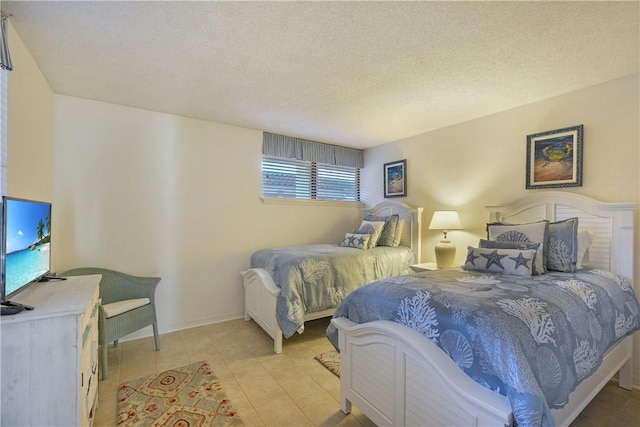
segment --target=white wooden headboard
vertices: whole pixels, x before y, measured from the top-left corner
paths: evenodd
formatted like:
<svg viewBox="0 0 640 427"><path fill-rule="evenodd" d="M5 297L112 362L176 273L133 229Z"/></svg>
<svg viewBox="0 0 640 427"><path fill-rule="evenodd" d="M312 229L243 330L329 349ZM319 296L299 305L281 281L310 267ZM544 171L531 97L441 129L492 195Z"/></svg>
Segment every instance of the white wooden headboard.
<svg viewBox="0 0 640 427"><path fill-rule="evenodd" d="M400 219L404 224L402 230L402 236L400 244L411 248L414 254L416 263L421 263L421 226L423 207L413 207L405 203L392 201L382 201L371 208L364 211L369 214L384 216L398 214Z"/></svg>
<svg viewBox="0 0 640 427"><path fill-rule="evenodd" d="M526 197L504 206L486 206L491 222L498 221L512 223L532 222L544 219L552 221L562 220L573 217L579 217L579 230L587 230L594 236L593 241L589 249L589 266L606 269L621 275L634 282L634 212L637 207L637 203L613 203L601 202L583 195L573 193L557 191L543 191L534 193Z"/></svg>

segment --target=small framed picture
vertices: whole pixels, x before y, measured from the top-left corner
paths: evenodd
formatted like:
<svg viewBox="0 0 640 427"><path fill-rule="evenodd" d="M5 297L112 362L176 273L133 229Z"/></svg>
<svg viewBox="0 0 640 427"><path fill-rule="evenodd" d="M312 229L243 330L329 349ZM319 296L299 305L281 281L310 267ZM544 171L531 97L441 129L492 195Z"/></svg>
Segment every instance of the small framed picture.
<svg viewBox="0 0 640 427"><path fill-rule="evenodd" d="M583 125L575 126L529 135L527 137L526 178L526 189L569 187L575 187L582 186Z"/></svg>
<svg viewBox="0 0 640 427"><path fill-rule="evenodd" d="M406 159L384 164L384 198L397 197L406 197L407 193L406 162Z"/></svg>

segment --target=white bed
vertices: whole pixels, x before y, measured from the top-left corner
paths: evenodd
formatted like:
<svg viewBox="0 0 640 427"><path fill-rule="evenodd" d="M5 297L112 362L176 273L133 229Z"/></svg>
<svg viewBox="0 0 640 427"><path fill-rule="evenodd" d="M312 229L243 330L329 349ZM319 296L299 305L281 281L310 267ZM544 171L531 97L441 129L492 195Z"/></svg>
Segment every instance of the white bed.
<svg viewBox="0 0 640 427"><path fill-rule="evenodd" d="M445 426L510 426L514 420L510 405L506 398L477 383L469 377L435 344L420 334L398 323L387 321L376 321L358 325L344 318L336 318L331 321L339 331L339 346L341 350L341 410L349 414L353 403L377 425ZM506 206L489 206L490 221L520 223L546 219L553 221L574 217L579 217L580 227L594 234L594 240L590 249L590 266L607 269L624 277L634 284L634 212L637 206L633 203L604 203L572 193L556 192L538 192ZM607 354L597 372L585 380L570 395L569 403L564 408L551 410L557 426L568 426L607 382L619 371L619 386L632 389L633 377L632 360L633 336L628 336Z"/></svg>
<svg viewBox="0 0 640 427"><path fill-rule="evenodd" d="M274 341L274 353L282 353L283 334L276 319L276 305L280 289L266 270L262 268L252 268L241 272L245 290L245 319L248 321L252 319L265 330ZM417 263L421 258L421 227L422 207L412 207L403 203L391 201L385 201L364 212L369 214L379 216L398 214L400 221L404 221L402 236L400 243L401 245L410 247ZM333 308L305 314L305 321L333 316Z"/></svg>

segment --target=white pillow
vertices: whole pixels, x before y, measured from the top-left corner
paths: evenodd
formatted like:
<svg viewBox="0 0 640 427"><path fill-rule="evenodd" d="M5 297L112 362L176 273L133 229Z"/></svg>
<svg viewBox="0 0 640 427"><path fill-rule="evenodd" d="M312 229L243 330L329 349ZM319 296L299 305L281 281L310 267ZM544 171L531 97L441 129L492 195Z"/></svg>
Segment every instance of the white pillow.
<svg viewBox="0 0 640 427"><path fill-rule="evenodd" d="M376 247L381 235L386 222L384 221L371 221L363 220L359 228L359 229L368 228L367 226L373 227L373 231L367 234L371 234L371 238L369 242L368 248L372 248Z"/></svg>
<svg viewBox="0 0 640 427"><path fill-rule="evenodd" d="M578 232L578 252L576 268L580 269L587 265L589 261L589 256L588 251L589 247L593 240L593 234L588 231L584 230Z"/></svg>
<svg viewBox="0 0 640 427"><path fill-rule="evenodd" d="M150 303L150 298L139 298L137 299L132 299L119 301L112 303L102 305L107 319L131 310L141 307Z"/></svg>
<svg viewBox="0 0 640 427"><path fill-rule="evenodd" d="M539 222L524 224L515 224L491 223L487 225L488 236L489 240L505 241L523 243L541 243L537 251L535 264L537 270L532 274L543 274L546 272L544 250L546 246L547 233L549 225L549 221L544 220Z"/></svg>

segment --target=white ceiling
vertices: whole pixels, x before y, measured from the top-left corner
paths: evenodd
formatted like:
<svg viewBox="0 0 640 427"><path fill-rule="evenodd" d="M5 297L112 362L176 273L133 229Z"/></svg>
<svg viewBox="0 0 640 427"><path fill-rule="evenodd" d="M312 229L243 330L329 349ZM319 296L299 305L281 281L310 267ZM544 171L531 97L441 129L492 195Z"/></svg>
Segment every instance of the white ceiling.
<svg viewBox="0 0 640 427"><path fill-rule="evenodd" d="M125 105L355 147L371 147L639 72L639 42L640 2L269 2L44 1L4 1L0 5L35 59L55 93Z"/></svg>

